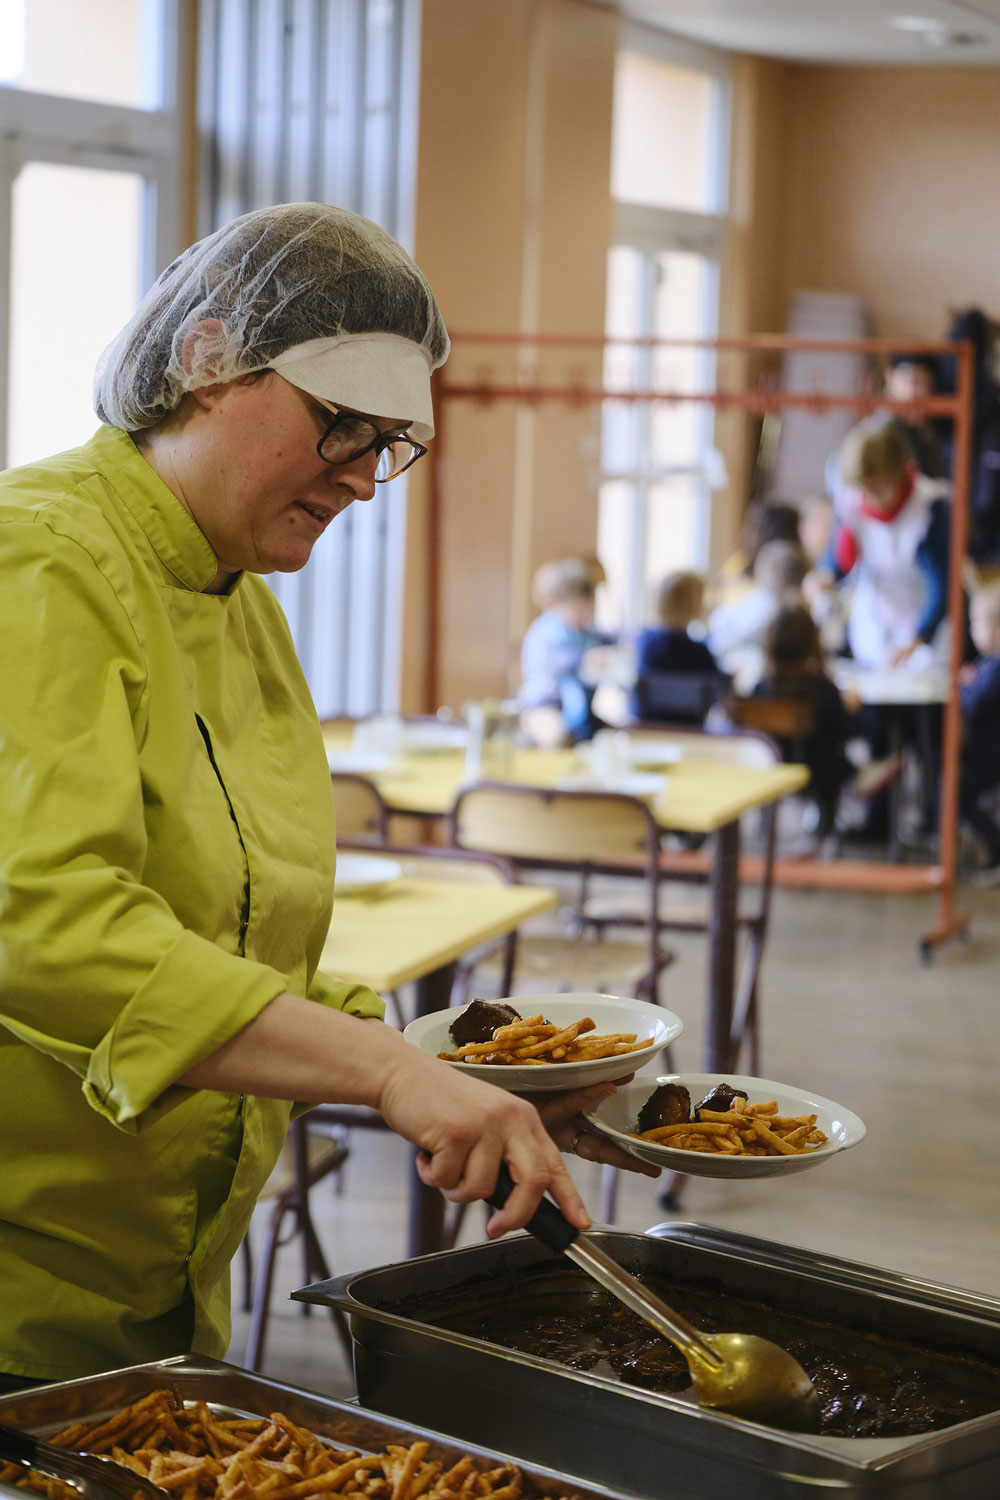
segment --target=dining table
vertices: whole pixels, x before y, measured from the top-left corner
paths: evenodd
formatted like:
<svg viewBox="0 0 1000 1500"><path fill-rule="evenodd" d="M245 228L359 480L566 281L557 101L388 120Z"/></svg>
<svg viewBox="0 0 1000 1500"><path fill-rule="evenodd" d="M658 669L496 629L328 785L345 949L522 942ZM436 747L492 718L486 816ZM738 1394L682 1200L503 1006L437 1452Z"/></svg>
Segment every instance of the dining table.
<svg viewBox="0 0 1000 1500"><path fill-rule="evenodd" d="M929 664L923 665L914 658L897 668L866 668L851 660L837 659L831 664L831 674L841 694L851 694L863 707L879 709L886 726L886 754L895 758L901 754L909 732L912 736L921 782L921 798L926 818L933 819L936 812L936 783L940 773L940 711L950 695L947 667ZM902 808L902 781L898 776L887 787L888 854L892 862L902 858L901 818Z"/></svg>
<svg viewBox="0 0 1000 1500"><path fill-rule="evenodd" d="M795 764L749 765L700 756L688 747L681 758L667 765L661 789L647 799L659 826L666 832L710 836L707 1014L703 1070L718 1073L733 1069L738 1042L733 1035L736 984L737 918L740 879L741 817L804 789L810 779L807 767ZM406 751L378 759L370 774L391 813L424 818L445 819L468 776L464 750L446 744L436 750ZM513 747L501 763L488 764L475 779L507 781L535 786L568 785L582 772L579 750ZM324 735L332 766L352 748L353 734L351 724L339 720L324 727ZM669 730L664 729L663 741L670 742Z"/></svg>
<svg viewBox="0 0 1000 1500"><path fill-rule="evenodd" d="M422 1015L448 1008L457 961L470 952L517 929L522 923L555 907L559 896L555 890L532 884L481 884L406 874L404 865L399 875L364 891L335 895L333 918L320 963L321 969L349 983L364 983L382 995L413 984L415 1014ZM413 1257L442 1249L446 1201L436 1189L426 1187L417 1173L414 1147L410 1170L408 1253Z"/></svg>

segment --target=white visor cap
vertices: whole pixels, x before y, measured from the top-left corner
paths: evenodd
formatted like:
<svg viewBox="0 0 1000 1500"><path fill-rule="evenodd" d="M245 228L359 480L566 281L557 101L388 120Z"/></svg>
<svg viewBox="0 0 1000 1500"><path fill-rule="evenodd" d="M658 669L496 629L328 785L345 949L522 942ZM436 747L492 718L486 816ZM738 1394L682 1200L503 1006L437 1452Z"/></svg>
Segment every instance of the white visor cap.
<svg viewBox="0 0 1000 1500"><path fill-rule="evenodd" d="M428 354L420 345L402 336L382 331L316 339L294 346L268 363L268 367L302 390L332 405L341 405L365 414L408 422L411 434L419 441L428 441L434 433L430 380L431 364Z"/></svg>

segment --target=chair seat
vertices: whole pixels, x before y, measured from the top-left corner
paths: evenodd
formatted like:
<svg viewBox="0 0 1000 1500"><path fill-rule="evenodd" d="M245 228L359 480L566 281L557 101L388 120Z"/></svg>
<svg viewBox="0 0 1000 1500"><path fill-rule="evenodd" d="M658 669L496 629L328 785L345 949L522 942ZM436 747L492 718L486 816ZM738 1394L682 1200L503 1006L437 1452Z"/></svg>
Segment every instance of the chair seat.
<svg viewBox="0 0 1000 1500"><path fill-rule="evenodd" d="M580 913L582 920L611 925L644 925L648 918L648 902L643 893L635 890L613 895L587 896ZM663 892L659 907L661 922L666 927L690 926L699 930L706 928L711 915L708 896L693 895L690 888L682 888L683 894L678 895L673 887L669 892ZM759 897L755 898L754 893L741 890L738 920L743 923L759 919Z"/></svg>
<svg viewBox="0 0 1000 1500"><path fill-rule="evenodd" d="M307 1134L307 1160L310 1176L314 1171L318 1177L338 1169L343 1160L343 1143L332 1138L313 1134L310 1129ZM290 1143L286 1137L277 1162L259 1195L258 1201L270 1200L295 1187L296 1183L294 1158Z"/></svg>
<svg viewBox="0 0 1000 1500"><path fill-rule="evenodd" d="M294 1219L294 1234L301 1242L303 1254L303 1276L306 1281L329 1279L330 1273L309 1210L309 1192L321 1179L339 1171L349 1155L345 1142L311 1133L308 1127L308 1115L292 1121L279 1158L259 1197L270 1203L259 1269L254 1275L249 1235L244 1236L242 1249L245 1278L244 1307L251 1313L244 1362L248 1369L261 1370L264 1359L272 1286L278 1250L285 1244L280 1232L288 1215ZM339 1309L329 1308L331 1319L348 1361L352 1354L352 1341L346 1322Z"/></svg>
<svg viewBox="0 0 1000 1500"><path fill-rule="evenodd" d="M515 990L530 993L540 988L551 993L582 990L614 993L633 990L648 970L649 961L648 946L644 941L593 941L583 937L553 937L522 938L518 946ZM499 963L494 959L481 963L477 972L481 978L499 972Z"/></svg>

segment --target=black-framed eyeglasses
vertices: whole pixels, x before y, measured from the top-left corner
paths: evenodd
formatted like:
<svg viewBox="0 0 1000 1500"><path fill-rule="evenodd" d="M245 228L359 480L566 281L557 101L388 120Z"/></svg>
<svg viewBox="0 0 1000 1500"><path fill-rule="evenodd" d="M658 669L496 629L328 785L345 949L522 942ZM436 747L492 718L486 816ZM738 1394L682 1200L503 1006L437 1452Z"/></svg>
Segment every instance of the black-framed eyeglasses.
<svg viewBox="0 0 1000 1500"><path fill-rule="evenodd" d="M375 482L384 483L396 478L428 452L425 446L406 434L380 431L369 421L353 412L326 408L329 418L326 428L317 445L317 452L320 458L333 465L347 464L374 450L377 457Z"/></svg>

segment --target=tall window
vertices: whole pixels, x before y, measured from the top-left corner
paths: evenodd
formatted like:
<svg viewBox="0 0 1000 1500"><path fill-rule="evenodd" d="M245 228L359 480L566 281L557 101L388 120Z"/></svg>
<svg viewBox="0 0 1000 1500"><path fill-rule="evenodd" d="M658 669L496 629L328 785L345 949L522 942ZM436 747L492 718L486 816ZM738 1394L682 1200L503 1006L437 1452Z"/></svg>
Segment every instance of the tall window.
<svg viewBox="0 0 1000 1500"><path fill-rule="evenodd" d="M239 214L278 202L316 200L352 209L378 222L404 244L411 238L418 86L419 0L298 0L252 5L245 0L200 0L200 128L203 142L201 231L205 233ZM319 714L362 713L398 707L402 624L403 565L406 533L406 478L379 487L371 503L352 506L330 530L301 573L272 575L269 580L285 612Z"/></svg>
<svg viewBox="0 0 1000 1500"><path fill-rule="evenodd" d="M142 291L176 252L178 129L175 105L176 9L172 0L2 0L0 18L0 258L10 271L0 279L0 356L4 393L0 406L0 461L17 465L85 440L97 425L91 398L94 367L100 352L130 316Z"/></svg>
<svg viewBox="0 0 1000 1500"><path fill-rule="evenodd" d="M717 331L719 269L727 203L729 85L723 56L640 28L628 28L616 65L611 189L615 210L614 243L609 254L606 332L609 338L712 338ZM604 407L598 547L609 577L603 603L606 625L633 630L644 622L648 594L665 572L675 567L705 567L708 561L714 457L712 407L689 403L610 401ZM606 359L605 384L608 389L693 391L711 386L715 362L705 351L687 347L652 350L610 346Z"/></svg>

